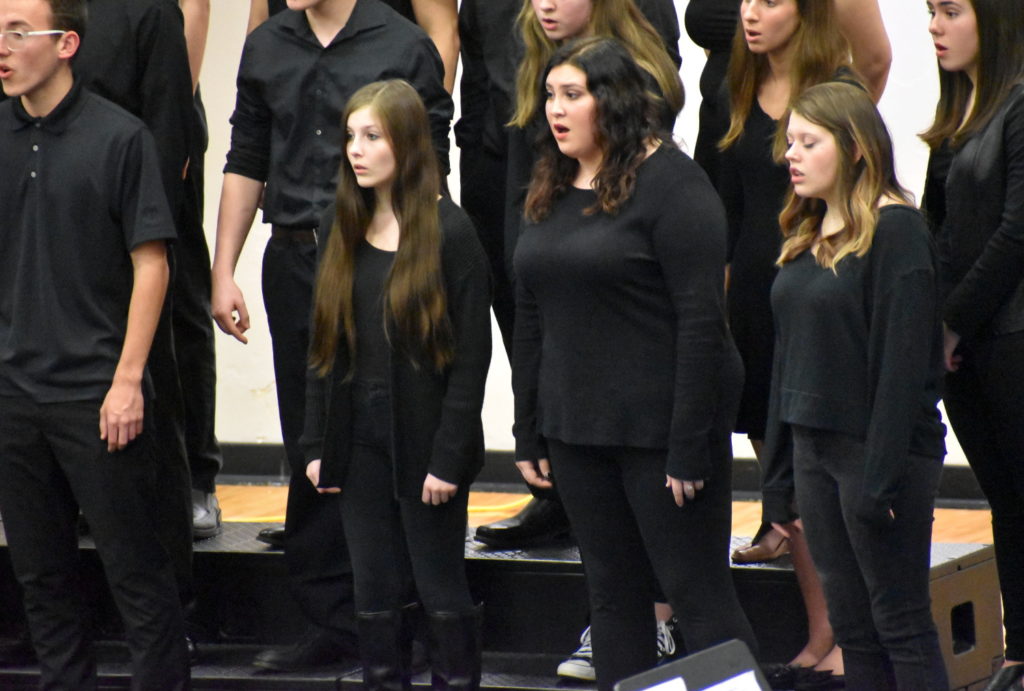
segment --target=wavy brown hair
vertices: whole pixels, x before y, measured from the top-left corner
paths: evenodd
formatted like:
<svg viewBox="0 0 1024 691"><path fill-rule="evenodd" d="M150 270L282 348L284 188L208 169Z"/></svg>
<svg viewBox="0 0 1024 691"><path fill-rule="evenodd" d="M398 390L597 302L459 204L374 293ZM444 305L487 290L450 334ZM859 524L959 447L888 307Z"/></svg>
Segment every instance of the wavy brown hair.
<svg viewBox="0 0 1024 691"><path fill-rule="evenodd" d="M553 55L544 72L542 87L552 69L561 65L572 65L586 75L586 87L596 101L596 142L602 153L601 167L592 182L598 201L583 212L589 214L599 211L613 215L632 195L639 167L646 157L648 143L654 139L671 140L667 135L658 136L658 107L644 87L643 72L625 48L617 40L606 38L589 38L565 45ZM578 170L578 162L561 153L548 127L538 130L535 145L537 155L524 206L524 217L532 223L547 217L555 200L567 191ZM535 118L545 122L544 100L540 100Z"/></svg>
<svg viewBox="0 0 1024 691"><path fill-rule="evenodd" d="M791 186L779 220L784 240L777 264L782 266L819 242L817 260L820 266L834 270L842 258L849 255L864 256L871 247L879 214L879 202L887 198L895 198L906 204L913 204L909 194L896 179L892 140L884 122L867 92L856 86L838 82L827 82L807 89L794 102L784 122L787 127L793 113L826 130L834 137L838 154L836 186L839 209L844 226L840 232L822 239L818 235L827 207L821 199L798 197Z"/></svg>
<svg viewBox="0 0 1024 691"><path fill-rule="evenodd" d="M808 87L830 80L840 68L852 69L848 43L839 31L833 0L795 0L801 22L790 40L793 52L791 67L791 103ZM770 70L768 56L751 52L746 43L743 24L739 21L733 38L728 73L730 112L729 128L719 144L719 149L724 150L735 144L741 137L761 85ZM785 129L781 122L776 132L775 147L777 154L785 149Z"/></svg>
<svg viewBox="0 0 1024 691"><path fill-rule="evenodd" d="M440 175L431 139L427 112L416 90L403 80L390 80L368 84L351 95L341 119L346 126L352 112L369 107L379 122L396 160L396 172L391 185L391 202L399 227L399 246L384 287L384 329L391 345L406 354L417 367L425 365L441 371L453 357L453 338L446 310L446 297L441 275L441 236L438 209ZM342 329L350 355L354 356L356 347L356 326L354 322L353 291L355 252L364 238L377 204L374 190L360 188L346 156L340 166L335 218L320 262L314 292L310 363L322 376L332 369L340 333ZM355 360L353 356L347 378L353 374Z"/></svg>
<svg viewBox="0 0 1024 691"><path fill-rule="evenodd" d="M587 35L595 37L609 37L619 40L643 70L652 76L661 92L654 97L662 100L674 115L683 110L684 94L677 67L669 56L661 37L632 0L592 0L592 9ZM525 52L517 71L515 94L515 110L509 125L524 128L529 125L536 112L539 103L543 103L543 79L546 75L544 68L560 45L546 37L530 0L524 0L516 21L516 26L524 42Z"/></svg>
<svg viewBox="0 0 1024 691"><path fill-rule="evenodd" d="M950 72L939 68L940 95L932 125L920 136L933 150L949 138L955 148L968 138L982 129L995 114L1014 86L1024 81L1024 3L1019 0L966 0L974 9L978 28L979 50L977 65L977 84L973 84L964 71ZM968 113L967 108L972 92L977 88L973 107Z"/></svg>

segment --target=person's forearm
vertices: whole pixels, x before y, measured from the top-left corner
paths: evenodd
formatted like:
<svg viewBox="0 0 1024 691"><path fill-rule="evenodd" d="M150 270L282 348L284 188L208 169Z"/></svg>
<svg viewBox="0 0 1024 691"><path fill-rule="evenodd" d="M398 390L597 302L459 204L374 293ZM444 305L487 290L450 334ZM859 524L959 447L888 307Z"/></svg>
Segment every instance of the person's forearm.
<svg viewBox="0 0 1024 691"><path fill-rule="evenodd" d="M198 84L205 51L209 27L210 13L210 0L179 0L179 5L183 14L185 35L188 52L192 83L193 94L195 92Z"/></svg>
<svg viewBox="0 0 1024 691"><path fill-rule="evenodd" d="M444 65L444 86L449 93L453 92L460 46L458 30L458 12L456 0L413 0L412 5L417 22L431 38L437 49Z"/></svg>
<svg viewBox="0 0 1024 691"><path fill-rule="evenodd" d="M250 9L246 33L251 33L257 27L269 18L269 11L268 0L251 0Z"/></svg>
<svg viewBox="0 0 1024 691"><path fill-rule="evenodd" d="M882 18L878 0L836 0L837 17L840 29L850 45L854 69L865 79L867 88L876 102L880 99L884 91L892 61L892 49Z"/></svg>
<svg viewBox="0 0 1024 691"><path fill-rule="evenodd" d="M233 173L224 173L217 226L213 271L214 275L233 276L236 265L250 229L254 220L264 186L264 182Z"/></svg>
<svg viewBox="0 0 1024 691"><path fill-rule="evenodd" d="M133 287L129 305L127 324L123 346L113 381L136 385L141 383L145 367L164 302L169 276L165 241L160 240L143 243L130 252L133 266Z"/></svg>

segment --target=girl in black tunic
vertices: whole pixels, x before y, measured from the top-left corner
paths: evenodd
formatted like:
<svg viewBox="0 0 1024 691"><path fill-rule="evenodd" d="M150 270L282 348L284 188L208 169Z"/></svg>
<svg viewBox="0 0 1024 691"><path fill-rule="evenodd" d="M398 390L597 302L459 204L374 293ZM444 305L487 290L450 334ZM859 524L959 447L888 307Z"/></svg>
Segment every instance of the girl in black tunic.
<svg viewBox="0 0 1024 691"><path fill-rule="evenodd" d="M740 364L724 320L721 279L725 254L725 216L704 171L658 132L656 106L643 87L642 71L615 40L594 38L559 48L542 74L537 116L547 120L524 210L526 225L516 252L517 300L513 371L517 462L554 473L581 551L591 602L591 633L598 689L610 689L617 681L655 665L655 625L650 615L653 574L678 615L687 651L693 652L733 637L755 646L753 634L736 597L727 560L731 523L730 438L741 378Z"/></svg>
<svg viewBox="0 0 1024 691"><path fill-rule="evenodd" d="M930 608L929 575L933 504L944 456L944 430L937 407L941 377L942 342L933 251L928 227L896 180L890 136L868 95L856 86L834 82L808 88L794 103L788 121L786 158L793 187L779 220L785 237L771 298L776 328L776 344L766 441L764 501L767 516L788 533L802 522L827 597L829 617L843 656L848 691L946 691L949 687ZM801 518L793 520L793 490Z"/></svg>
<svg viewBox="0 0 1024 691"><path fill-rule="evenodd" d="M308 479L321 491L341 491L341 517L351 556L364 678L368 688L409 688L410 586L414 584L430 621L434 688L477 688L480 675L479 613L471 602L463 559L469 486L483 463L483 438L480 414L491 349L487 261L466 215L447 199L439 199L439 177L425 108L415 90L403 80L372 83L353 94L342 117L347 129L346 160L340 167L337 201L320 226L328 231L315 286L304 443Z"/></svg>
<svg viewBox="0 0 1024 691"><path fill-rule="evenodd" d="M940 69L940 97L933 126L921 136L932 147L925 203L931 222L938 232L945 303L943 310L946 368L944 402L952 427L991 506L994 543L1002 597L1006 638L1006 662L988 688L994 691L1019 687L1024 667L1024 441L1020 412L1024 407L1024 4L1016 0L964 0L954 3L928 2L932 18L930 26Z"/></svg>

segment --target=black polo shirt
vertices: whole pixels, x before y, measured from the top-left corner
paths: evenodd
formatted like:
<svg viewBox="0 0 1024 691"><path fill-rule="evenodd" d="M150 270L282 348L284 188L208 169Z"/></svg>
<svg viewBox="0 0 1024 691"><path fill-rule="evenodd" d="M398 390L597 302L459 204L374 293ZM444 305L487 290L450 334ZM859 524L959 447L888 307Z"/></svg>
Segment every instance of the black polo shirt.
<svg viewBox="0 0 1024 691"><path fill-rule="evenodd" d="M109 389L122 349L133 282L130 250L147 241L174 238L174 230L160 178L156 147L142 122L119 107L76 85L48 116L33 119L16 98L0 103L0 148L4 158L0 170L0 395L27 396L39 402L101 400Z"/></svg>
<svg viewBox="0 0 1024 691"><path fill-rule="evenodd" d="M142 120L150 130L156 143L164 185L173 208L178 208L183 187L181 177L190 150L190 139L194 118L191 77L181 11L176 0L88 0L89 19L87 29L73 63L74 74L89 90L115 103Z"/></svg>
<svg viewBox="0 0 1024 691"><path fill-rule="evenodd" d="M231 118L232 133L225 171L266 182L263 220L268 223L299 228L315 228L324 209L334 199L337 176L343 150L341 114L350 95L362 86L382 79L401 78L411 83L425 102L430 117L431 133L444 174L448 173L448 133L454 105L443 84L443 65L435 46L425 33L377 0L358 0L346 25L325 48L314 35L303 12L281 12L256 28L246 39L238 75L236 108Z"/></svg>

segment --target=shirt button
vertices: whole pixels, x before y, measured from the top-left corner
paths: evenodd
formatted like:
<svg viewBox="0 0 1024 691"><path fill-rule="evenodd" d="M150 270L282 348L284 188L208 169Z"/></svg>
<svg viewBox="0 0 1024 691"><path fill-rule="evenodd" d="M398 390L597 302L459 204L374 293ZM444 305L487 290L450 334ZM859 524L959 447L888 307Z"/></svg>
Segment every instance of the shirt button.
<svg viewBox="0 0 1024 691"><path fill-rule="evenodd" d="M322 131L321 129L317 129L316 128L315 133L317 136L321 136L322 135Z"/></svg>
<svg viewBox="0 0 1024 691"><path fill-rule="evenodd" d="M32 178L36 178L37 177L37 173L35 171L31 171L30 173L30 177Z"/></svg>
<svg viewBox="0 0 1024 691"><path fill-rule="evenodd" d="M39 146L36 144L35 143L32 147L32 149L35 153L36 152L39 150Z"/></svg>

